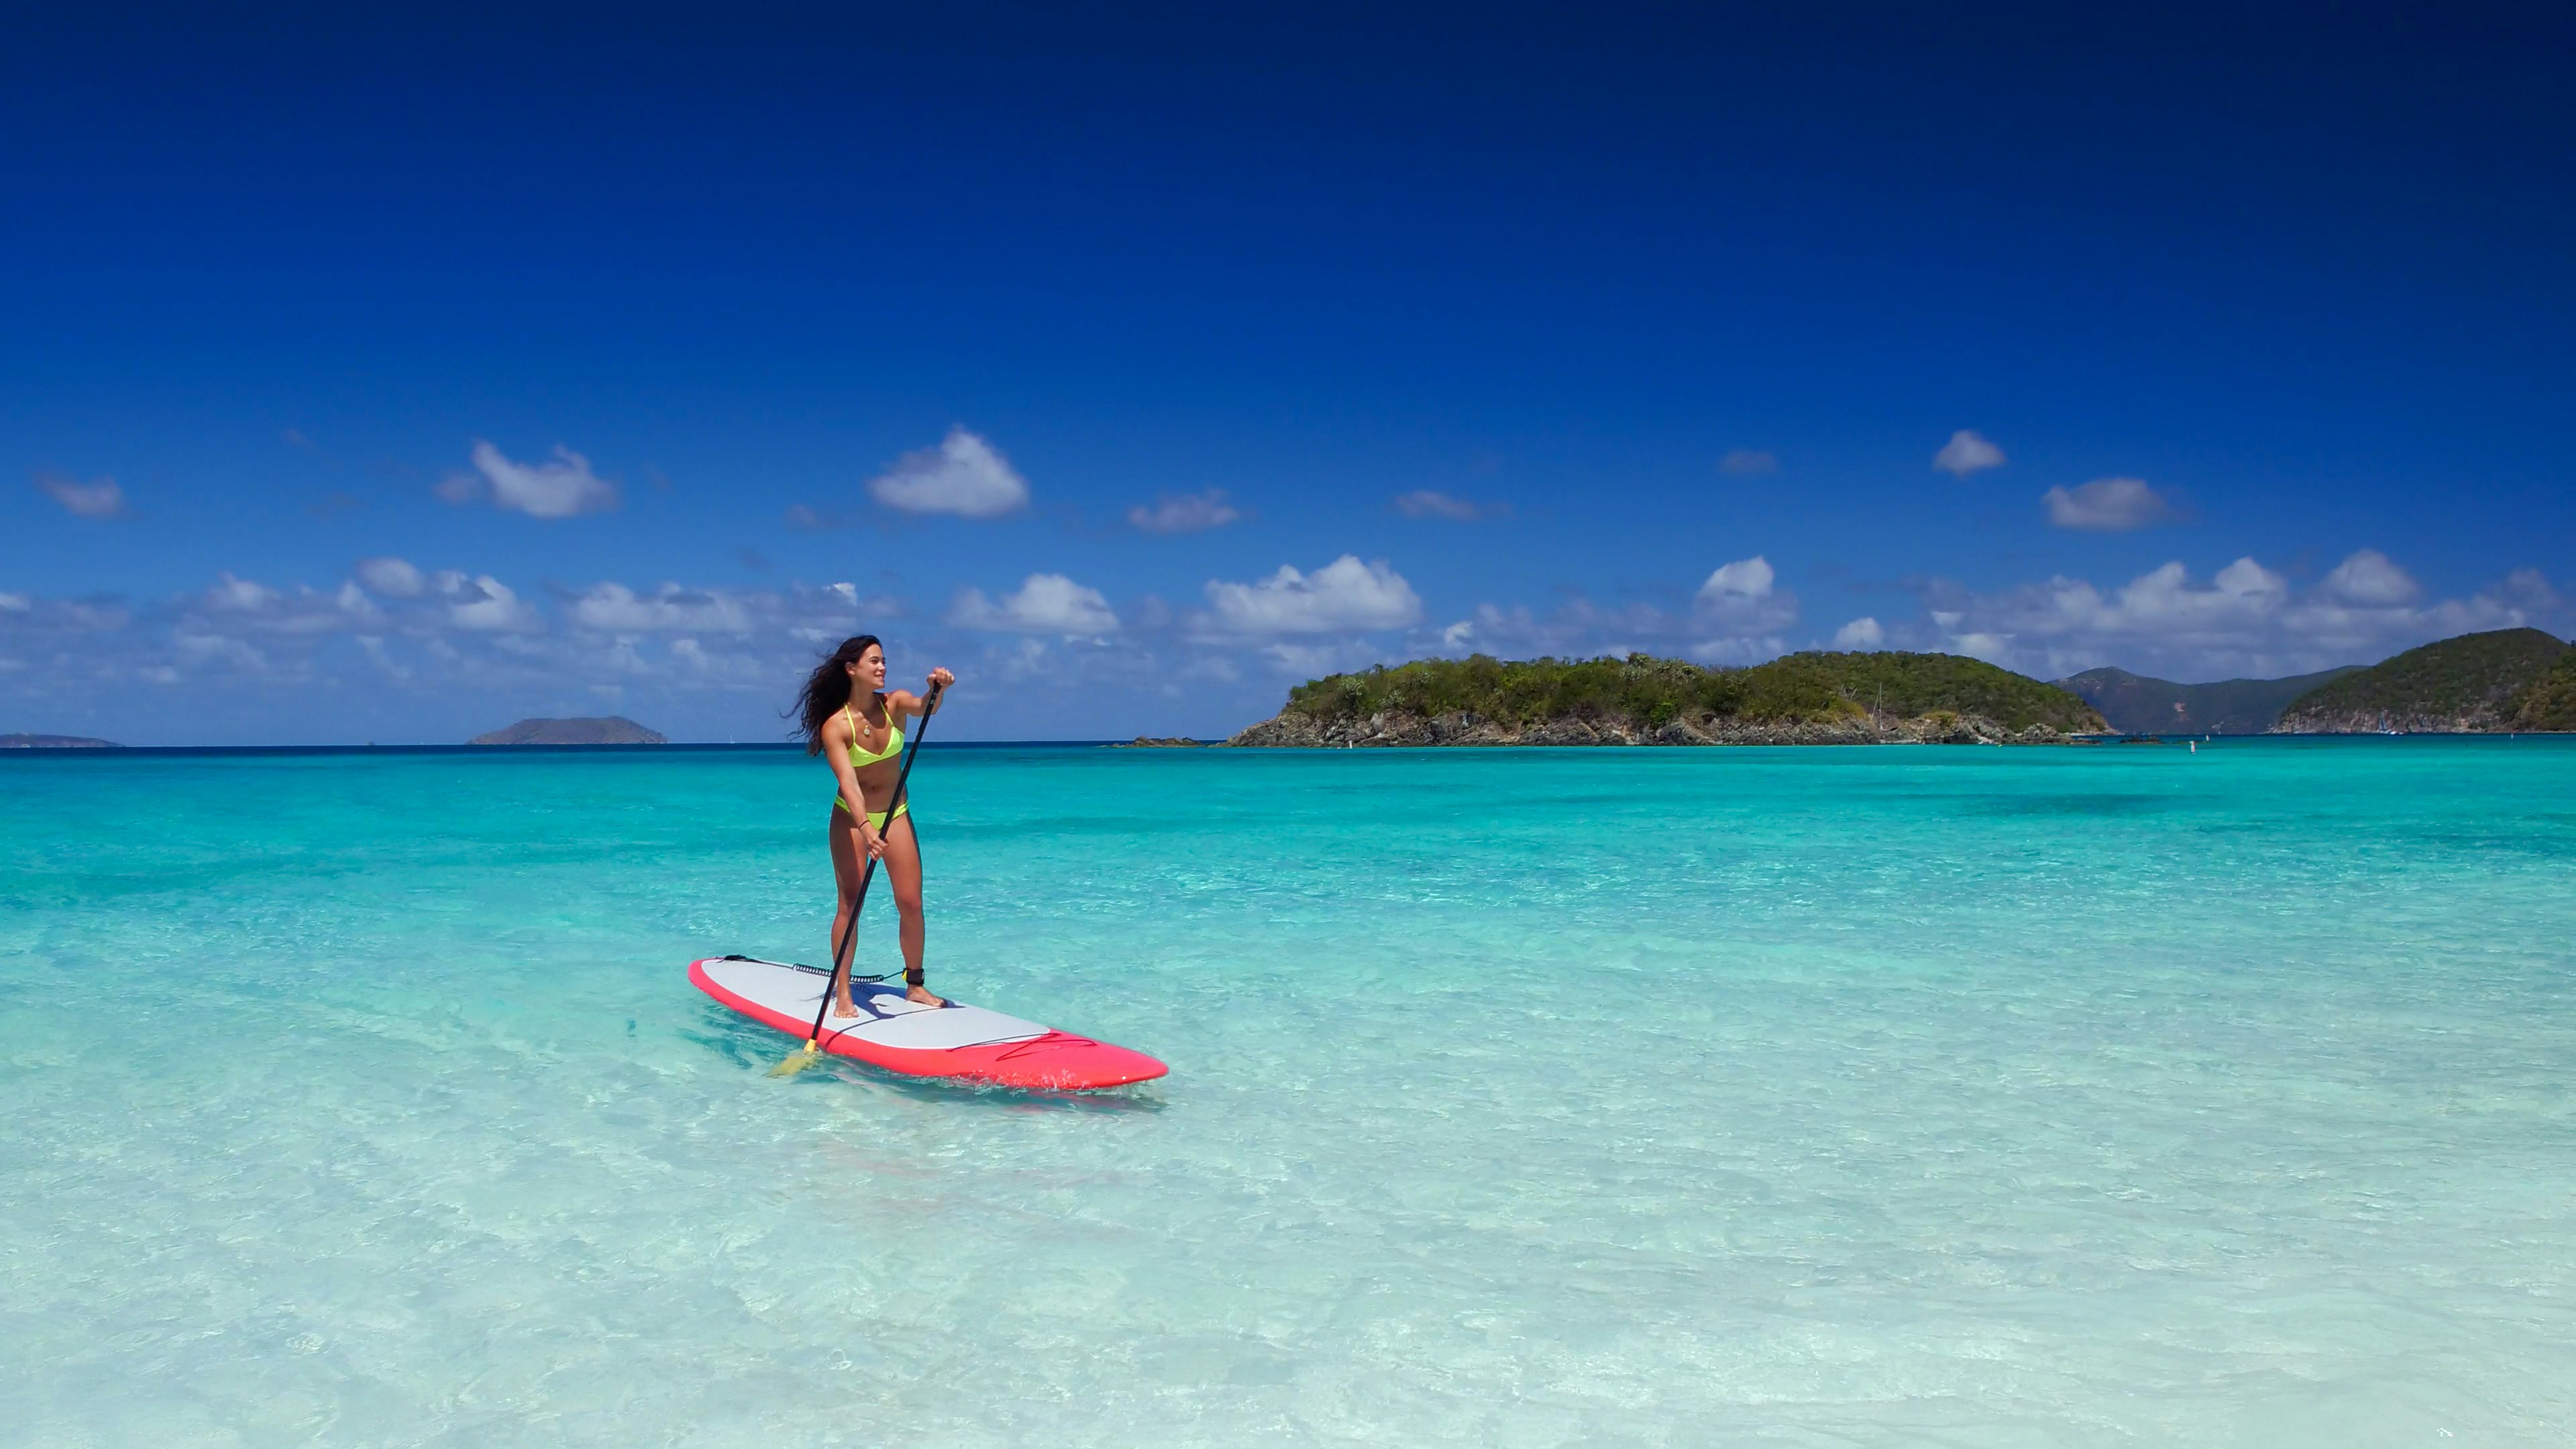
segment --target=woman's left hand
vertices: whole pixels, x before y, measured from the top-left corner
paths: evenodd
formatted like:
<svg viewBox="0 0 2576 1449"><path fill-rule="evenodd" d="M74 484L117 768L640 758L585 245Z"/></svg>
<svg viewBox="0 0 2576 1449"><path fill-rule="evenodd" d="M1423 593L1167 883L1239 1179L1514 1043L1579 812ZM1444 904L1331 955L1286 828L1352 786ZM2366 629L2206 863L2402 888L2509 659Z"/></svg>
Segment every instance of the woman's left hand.
<svg viewBox="0 0 2576 1449"><path fill-rule="evenodd" d="M932 669L927 678L928 684L934 689L944 688L954 683L955 677L951 671L944 667Z"/></svg>

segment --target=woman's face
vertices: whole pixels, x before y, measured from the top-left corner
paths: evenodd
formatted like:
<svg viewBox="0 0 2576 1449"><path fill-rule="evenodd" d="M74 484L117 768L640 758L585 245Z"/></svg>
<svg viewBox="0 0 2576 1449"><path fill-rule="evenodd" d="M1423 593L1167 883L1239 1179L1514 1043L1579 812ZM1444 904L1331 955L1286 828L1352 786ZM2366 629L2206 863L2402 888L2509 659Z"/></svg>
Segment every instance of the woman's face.
<svg viewBox="0 0 2576 1449"><path fill-rule="evenodd" d="M853 684L873 690L882 690L886 675L886 664L881 646L869 645L859 658L848 666Z"/></svg>

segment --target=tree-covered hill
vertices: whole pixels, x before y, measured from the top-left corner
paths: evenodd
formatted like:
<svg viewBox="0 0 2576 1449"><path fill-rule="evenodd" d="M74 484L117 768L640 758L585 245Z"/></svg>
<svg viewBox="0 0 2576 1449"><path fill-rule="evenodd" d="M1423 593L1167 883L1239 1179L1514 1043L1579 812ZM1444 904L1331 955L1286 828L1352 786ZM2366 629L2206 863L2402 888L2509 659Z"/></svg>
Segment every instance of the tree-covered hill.
<svg viewBox="0 0 2576 1449"><path fill-rule="evenodd" d="M2576 732L2576 648L2570 648L2520 697L2507 727L2512 730Z"/></svg>
<svg viewBox="0 0 2576 1449"><path fill-rule="evenodd" d="M2364 667L2353 665L2312 674L2276 679L2238 679L2191 685L2137 675L2115 668L2097 668L2055 682L2058 687L2074 693L2099 710L2113 728L2129 733L2259 734L2269 730L2292 701L2333 679Z"/></svg>
<svg viewBox="0 0 2576 1449"><path fill-rule="evenodd" d="M2277 732L2313 733L2432 732L2483 732L2515 728L2525 703L2539 701L2535 686L2568 656L2567 643L2539 629L2521 628L2462 635L2404 652L2376 666L2335 679L2295 700L2273 728Z"/></svg>
<svg viewBox="0 0 2576 1449"><path fill-rule="evenodd" d="M1233 737L1236 745L1704 743L1851 743L1906 740L1973 741L2050 740L2109 728L2096 710L2063 690L1977 660L1941 654L1808 652L1745 669L1715 669L1639 654L1620 659L1504 661L1487 656L1430 660L1325 677L1295 687L1280 715Z"/></svg>

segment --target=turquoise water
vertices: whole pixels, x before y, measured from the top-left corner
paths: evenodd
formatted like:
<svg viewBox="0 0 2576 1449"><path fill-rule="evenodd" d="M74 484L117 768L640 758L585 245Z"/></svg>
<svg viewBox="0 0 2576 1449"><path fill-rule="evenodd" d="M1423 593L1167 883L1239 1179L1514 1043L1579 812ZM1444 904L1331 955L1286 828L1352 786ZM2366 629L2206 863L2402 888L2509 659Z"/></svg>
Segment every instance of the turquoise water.
<svg viewBox="0 0 2576 1449"><path fill-rule="evenodd" d="M731 1017L685 984L689 958L734 950L818 961L828 892L822 767L782 753L0 758L0 1426L0 1439L43 1445L1634 1444L1976 1445L2565 1443L2576 1437L2575 746L2548 741L2369 741L2148 748L1252 753L930 748L914 782L931 881L933 984L972 1000L1155 1053L1171 1077L1102 1098L1045 1098L904 1083L837 1061L784 1083L763 1074L789 1042ZM862 954L891 965L891 921L878 917Z"/></svg>

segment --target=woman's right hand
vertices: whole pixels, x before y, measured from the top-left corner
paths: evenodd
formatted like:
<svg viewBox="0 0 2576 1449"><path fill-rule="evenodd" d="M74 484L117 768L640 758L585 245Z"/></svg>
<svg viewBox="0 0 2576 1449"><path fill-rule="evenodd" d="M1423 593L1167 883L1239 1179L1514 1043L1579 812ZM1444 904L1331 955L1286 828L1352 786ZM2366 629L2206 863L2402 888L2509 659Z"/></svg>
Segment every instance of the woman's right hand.
<svg viewBox="0 0 2576 1449"><path fill-rule="evenodd" d="M866 859L873 860L881 858L885 844L882 834L872 826L863 822L859 828L860 842Z"/></svg>

